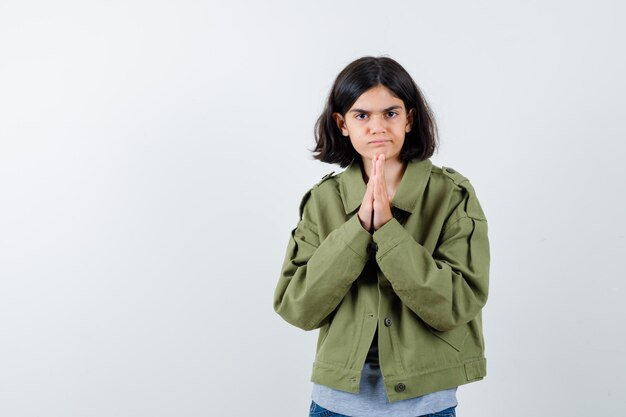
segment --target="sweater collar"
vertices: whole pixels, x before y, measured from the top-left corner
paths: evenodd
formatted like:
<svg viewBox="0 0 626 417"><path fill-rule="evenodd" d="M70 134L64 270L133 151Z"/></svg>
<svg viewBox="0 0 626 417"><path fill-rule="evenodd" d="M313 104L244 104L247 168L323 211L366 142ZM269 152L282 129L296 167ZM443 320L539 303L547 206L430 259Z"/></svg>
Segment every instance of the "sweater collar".
<svg viewBox="0 0 626 417"><path fill-rule="evenodd" d="M429 178L432 167L432 162L428 159L420 160L414 159L408 162L407 166L397 190L391 202L392 206L396 207L406 212L413 213L417 203L418 197L422 195ZM360 162L356 159L341 173L340 192L346 214L350 213L357 209L361 205L366 189L366 184L362 176Z"/></svg>

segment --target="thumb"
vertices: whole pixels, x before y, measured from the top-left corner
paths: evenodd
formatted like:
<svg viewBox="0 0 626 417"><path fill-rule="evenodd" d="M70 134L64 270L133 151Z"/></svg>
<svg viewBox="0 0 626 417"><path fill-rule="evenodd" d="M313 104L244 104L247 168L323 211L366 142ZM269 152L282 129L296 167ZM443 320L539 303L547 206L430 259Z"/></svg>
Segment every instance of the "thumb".
<svg viewBox="0 0 626 417"><path fill-rule="evenodd" d="M368 180L366 188L366 192L365 194L369 196L371 200L373 197L374 192L375 176L370 176L369 180Z"/></svg>

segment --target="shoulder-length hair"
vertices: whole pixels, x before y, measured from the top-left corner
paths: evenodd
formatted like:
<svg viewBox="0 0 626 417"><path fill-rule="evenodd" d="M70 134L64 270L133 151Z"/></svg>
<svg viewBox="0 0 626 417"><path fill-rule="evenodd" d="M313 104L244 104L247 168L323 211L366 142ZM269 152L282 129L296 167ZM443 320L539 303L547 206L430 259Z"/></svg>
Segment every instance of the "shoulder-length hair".
<svg viewBox="0 0 626 417"><path fill-rule="evenodd" d="M328 97L324 110L315 123L314 130L316 145L312 151L315 159L332 164L338 164L342 167L346 167L356 159L361 163L361 157L352 145L350 140L342 135L332 115L336 111L344 117L351 107L361 95L370 88L382 85L403 101L407 113L414 108L416 112L411 131L407 133L399 157L403 163L416 158L422 160L431 157L439 145L437 127L431 110L417 85L405 69L394 60L388 57L365 56L350 63L341 71L335 80Z"/></svg>

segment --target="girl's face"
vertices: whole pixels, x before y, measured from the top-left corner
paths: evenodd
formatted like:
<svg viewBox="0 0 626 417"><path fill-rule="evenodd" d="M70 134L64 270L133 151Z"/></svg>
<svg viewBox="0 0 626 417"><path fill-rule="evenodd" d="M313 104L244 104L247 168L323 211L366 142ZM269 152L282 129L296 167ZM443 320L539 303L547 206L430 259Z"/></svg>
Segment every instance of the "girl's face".
<svg viewBox="0 0 626 417"><path fill-rule="evenodd" d="M388 88L382 85L378 85L367 90L360 96L346 113L345 118L338 112L332 114L343 135L349 138L354 148L362 157L364 162L371 161L376 155L384 153L386 162L399 162L399 155L404 142L405 134L411 130L415 109L412 109L407 113L402 100L394 96Z"/></svg>

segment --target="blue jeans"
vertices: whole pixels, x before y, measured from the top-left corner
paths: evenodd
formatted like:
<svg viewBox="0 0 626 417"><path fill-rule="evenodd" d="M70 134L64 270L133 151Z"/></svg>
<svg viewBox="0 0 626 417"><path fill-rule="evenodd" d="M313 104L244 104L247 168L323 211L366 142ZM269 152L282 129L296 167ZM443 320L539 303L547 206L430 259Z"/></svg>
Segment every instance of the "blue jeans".
<svg viewBox="0 0 626 417"><path fill-rule="evenodd" d="M310 413L309 417L349 417L342 414L335 413L324 408L313 401L312 400L310 408ZM415 417L456 417L455 410L456 406L434 413Z"/></svg>

